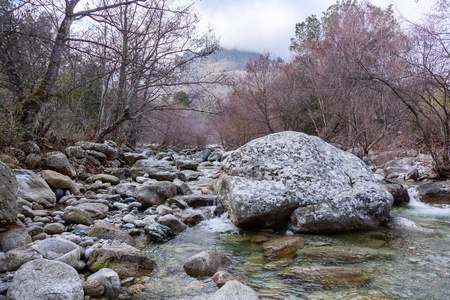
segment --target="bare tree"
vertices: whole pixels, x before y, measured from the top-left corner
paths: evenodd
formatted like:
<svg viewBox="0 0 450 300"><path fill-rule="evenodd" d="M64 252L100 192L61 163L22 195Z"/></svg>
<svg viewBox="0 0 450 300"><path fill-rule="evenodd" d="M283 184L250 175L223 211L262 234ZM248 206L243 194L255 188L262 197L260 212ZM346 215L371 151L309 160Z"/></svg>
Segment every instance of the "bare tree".
<svg viewBox="0 0 450 300"><path fill-rule="evenodd" d="M173 1L163 0L154 0L110 9L91 17L99 24L98 32L102 34L96 39L98 46L96 55L102 59L105 70L100 125L100 129L97 136L97 141L101 141L109 134L115 133L128 122L138 120L153 110L184 109L179 107L177 101L172 101L172 97L183 87L208 81L186 75L186 70L193 61L211 54L219 47L211 32L200 35L196 32L195 25L198 20L195 14L191 11L191 7L175 7ZM103 1L103 5L114 5L116 0Z"/></svg>
<svg viewBox="0 0 450 300"><path fill-rule="evenodd" d="M392 71L394 67L400 65L395 53L402 52L405 38L398 23L395 19L391 8L384 10L367 2L345 1L331 6L320 21L313 16L303 23L298 24L296 30L296 39L293 39L292 48L297 54L297 62L309 72L311 91L317 102L316 106L319 111L321 123L318 127L318 133L324 138L340 144L345 148L361 146L366 153L389 132L395 132L402 120L402 107L391 103L394 94L382 84L368 81L367 69L376 74L386 74Z"/></svg>

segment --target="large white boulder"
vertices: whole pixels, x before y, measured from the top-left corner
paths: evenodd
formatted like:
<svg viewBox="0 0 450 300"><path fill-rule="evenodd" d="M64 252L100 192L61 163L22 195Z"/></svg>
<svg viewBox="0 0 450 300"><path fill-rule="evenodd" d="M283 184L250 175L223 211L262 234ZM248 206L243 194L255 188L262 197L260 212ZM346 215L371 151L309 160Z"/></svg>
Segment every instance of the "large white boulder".
<svg viewBox="0 0 450 300"><path fill-rule="evenodd" d="M316 137L297 132L281 132L253 140L230 154L223 164L223 172L218 181L216 187L219 200L228 211L231 221L237 226L255 229L276 227L288 223L291 230L300 233L313 233L373 229L386 219L389 214L393 200L392 196L381 184L376 181L372 173L361 160L352 154L341 150Z"/></svg>

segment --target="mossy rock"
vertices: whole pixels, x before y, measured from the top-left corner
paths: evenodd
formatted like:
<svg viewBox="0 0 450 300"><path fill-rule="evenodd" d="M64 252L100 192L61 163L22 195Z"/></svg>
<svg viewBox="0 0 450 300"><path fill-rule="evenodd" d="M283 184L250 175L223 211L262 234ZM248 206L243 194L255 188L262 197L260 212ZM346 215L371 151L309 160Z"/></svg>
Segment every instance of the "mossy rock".
<svg viewBox="0 0 450 300"><path fill-rule="evenodd" d="M395 254L391 251L380 249L374 249L365 247L347 246L326 246L324 247L315 247L303 249L297 252L298 256L314 260L318 260L322 262L335 263L358 263L366 261L371 259L378 258L386 258L394 255Z"/></svg>
<svg viewBox="0 0 450 300"><path fill-rule="evenodd" d="M89 226L93 224L93 220L90 215L83 211L73 208L63 213L61 217L66 223L67 224L80 224L84 225Z"/></svg>
<svg viewBox="0 0 450 300"><path fill-rule="evenodd" d="M247 236L231 235L224 235L220 237L220 240L228 244L233 245L237 245L248 242L251 240L251 237Z"/></svg>
<svg viewBox="0 0 450 300"><path fill-rule="evenodd" d="M306 289L314 290L331 289L343 289L357 287L367 284L370 280L368 276L362 272L358 270L350 268L333 266L326 267L322 266L310 266L308 267L291 267L279 270L276 273L279 277L296 281L300 285Z"/></svg>
<svg viewBox="0 0 450 300"><path fill-rule="evenodd" d="M118 274L120 278L142 276L150 274L155 267L156 269L156 263L137 249L128 245L124 245L120 246L112 246L94 249L87 263L88 267L92 272L96 272L101 269L106 268L112 269Z"/></svg>
<svg viewBox="0 0 450 300"><path fill-rule="evenodd" d="M264 256L272 258L291 258L295 255L299 248L303 247L305 239L300 238L296 237L284 237L280 238L264 243L262 246L264 250Z"/></svg>
<svg viewBox="0 0 450 300"><path fill-rule="evenodd" d="M117 240L129 245L134 246L135 242L131 235L117 227L111 224L104 221L101 221L94 224L94 225L89 232L87 236L96 237L103 239Z"/></svg>

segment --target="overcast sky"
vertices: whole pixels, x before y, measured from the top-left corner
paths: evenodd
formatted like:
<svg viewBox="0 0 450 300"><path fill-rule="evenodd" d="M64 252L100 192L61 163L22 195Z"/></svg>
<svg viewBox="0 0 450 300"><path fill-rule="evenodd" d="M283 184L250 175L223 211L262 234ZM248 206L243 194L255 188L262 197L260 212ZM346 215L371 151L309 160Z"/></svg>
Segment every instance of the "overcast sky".
<svg viewBox="0 0 450 300"><path fill-rule="evenodd" d="M336 2L332 0L197 0L194 7L201 17L200 28L204 29L211 25L223 48L260 52L267 51L285 59L289 59L290 55L288 48L290 44L290 38L294 37L296 23L304 21L306 17L314 14L320 17L327 8ZM418 20L423 14L427 12L435 0L370 0L373 4L385 8L392 3L395 10L410 19Z"/></svg>

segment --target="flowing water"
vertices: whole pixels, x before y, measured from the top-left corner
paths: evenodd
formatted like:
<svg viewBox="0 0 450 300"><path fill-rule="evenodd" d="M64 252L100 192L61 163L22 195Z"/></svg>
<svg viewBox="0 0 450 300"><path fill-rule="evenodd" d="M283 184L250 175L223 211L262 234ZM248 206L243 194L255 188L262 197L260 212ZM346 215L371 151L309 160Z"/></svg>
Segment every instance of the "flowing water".
<svg viewBox="0 0 450 300"><path fill-rule="evenodd" d="M204 250L216 250L226 252L233 261L233 267L230 272L249 280L253 289L264 299L344 299L359 294L369 294L387 297L381 299L450 299L450 205L430 205L419 202L414 188L410 188L411 203L405 207L392 209L391 216L398 217L397 227L383 226L374 231L319 235L297 235L306 239L304 248L323 245L342 246L368 247L391 253L391 255L362 262L331 263L326 260L320 261L297 257L291 259L273 260L263 257L262 244L250 241L255 236L263 236L273 239L283 235L245 231L236 228L225 216L207 221L185 231L167 243L159 245L149 245L145 251L155 260L159 268L148 277L137 278L135 282L143 284L142 293L134 295L132 299L208 299L217 289L216 285L207 278L192 278L183 271L183 264L190 257ZM341 290L322 290L280 278L276 275L276 271L287 266L310 266L313 265L339 265L357 269L367 274L372 280L363 287Z"/></svg>

